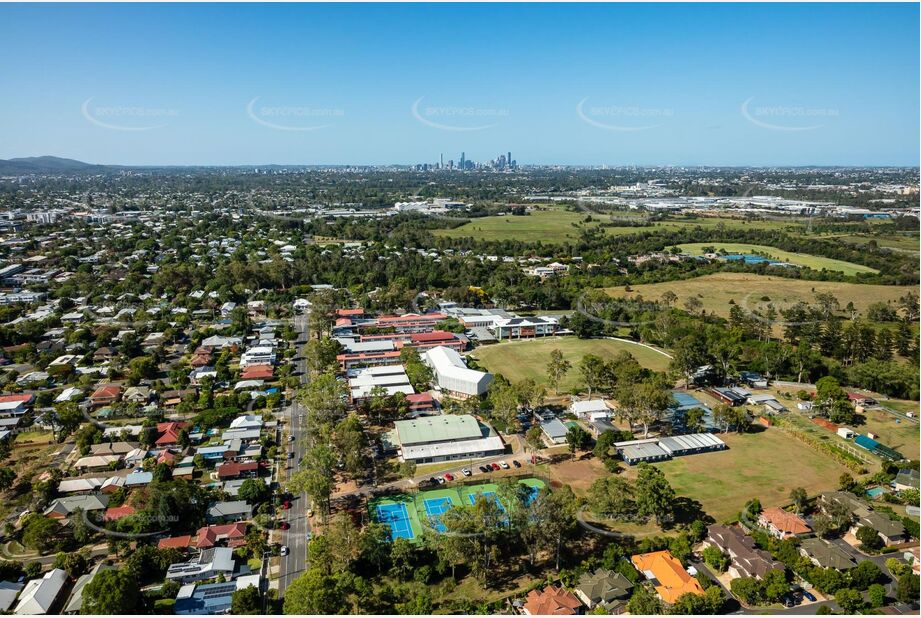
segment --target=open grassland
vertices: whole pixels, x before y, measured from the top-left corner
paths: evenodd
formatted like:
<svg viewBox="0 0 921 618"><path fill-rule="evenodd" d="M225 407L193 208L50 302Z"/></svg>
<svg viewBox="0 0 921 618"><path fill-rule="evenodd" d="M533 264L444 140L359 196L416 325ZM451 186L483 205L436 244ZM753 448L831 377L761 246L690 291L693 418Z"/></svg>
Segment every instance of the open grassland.
<svg viewBox="0 0 921 618"><path fill-rule="evenodd" d="M858 234L827 236L822 236L823 239L833 239L842 242L855 245L862 246L874 241L879 247L892 249L899 252L917 253L921 252L921 237L916 233L897 233L893 234L879 235Z"/></svg>
<svg viewBox="0 0 921 618"><path fill-rule="evenodd" d="M918 290L913 286L888 286L833 282L807 281L744 273L717 273L696 278L653 284L631 286L629 293L624 287L605 288L605 292L614 297L627 297L634 298L640 294L644 300L659 300L665 292L672 291L678 298L676 306L680 306L691 297L696 297L702 302L704 310L728 317L731 301L751 309L764 306L763 297L768 297L778 310L789 307L799 301L813 302L816 293L823 292L833 294L843 308L851 301L857 310L864 312L870 304L877 302L895 301L908 292Z"/></svg>
<svg viewBox="0 0 921 618"><path fill-rule="evenodd" d="M863 434L868 432L876 434L879 442L896 450L912 460L918 460L921 453L921 444L918 437L919 426L911 421L900 419L884 411L871 409L864 411L865 423L852 428ZM915 413L919 405L915 401ZM888 406L892 402L884 402Z"/></svg>
<svg viewBox="0 0 921 618"><path fill-rule="evenodd" d="M569 392L583 388L584 384L577 367L583 356L587 354L594 354L608 359L620 351L628 351L642 366L658 371L666 370L670 359L664 354L640 345L616 340L602 339L580 339L573 337L556 337L550 338L498 343L493 345L479 347L473 355L481 366L494 373L501 373L513 383L529 378L541 383L547 383L547 364L552 350L559 349L572 365L572 369L565 376L560 386L560 392Z"/></svg>
<svg viewBox="0 0 921 618"><path fill-rule="evenodd" d="M580 226L595 227L602 223L615 224L604 229L606 233L613 236L661 230L677 230L698 227L706 229L721 227L728 229L788 230L795 232L805 229L802 223L797 220L762 220L748 221L739 218L721 217L678 218L665 220L646 227L618 226L617 222L641 218L631 213L598 214L588 211L571 211L560 208L548 208L544 210L536 210L525 216L504 215L476 218L456 228L435 230L434 235L452 238L470 237L475 239L488 241L517 240L528 242L558 243L577 238L580 232ZM584 221L591 215L591 221Z"/></svg>
<svg viewBox="0 0 921 618"><path fill-rule="evenodd" d="M739 434L719 434L729 447L729 450L679 457L665 462L654 464L663 471L678 495L698 500L705 511L719 522L732 519L749 499L757 497L765 507L789 504L789 491L795 487L803 487L810 495L837 488L839 476L848 470L829 457L812 449L777 429L768 429L759 433ZM635 467L627 472L635 474Z"/></svg>
<svg viewBox="0 0 921 618"><path fill-rule="evenodd" d="M799 253L794 253L763 245L736 243L691 243L678 246L681 251L693 255L699 255L706 253L704 249L712 247L716 252L723 251L732 254L763 254L779 261L783 261L800 266L808 267L815 270L839 271L847 275L854 275L860 273L875 273L879 271L868 267L840 260Z"/></svg>

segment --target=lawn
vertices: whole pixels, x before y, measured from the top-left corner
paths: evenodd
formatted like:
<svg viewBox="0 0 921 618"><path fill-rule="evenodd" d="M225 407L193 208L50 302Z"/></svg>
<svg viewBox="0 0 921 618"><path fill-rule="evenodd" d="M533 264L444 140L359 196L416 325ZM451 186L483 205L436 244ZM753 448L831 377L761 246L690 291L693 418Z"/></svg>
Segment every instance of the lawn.
<svg viewBox="0 0 921 618"><path fill-rule="evenodd" d="M869 432L876 434L879 442L900 452L905 456L914 460L918 460L921 453L918 436L919 428L918 424L906 420L897 418L891 414L880 410L869 409L864 412L866 423L852 428L857 431L865 434ZM919 404L915 403L915 410ZM887 405L892 402L883 402Z"/></svg>
<svg viewBox="0 0 921 618"><path fill-rule="evenodd" d="M664 354L637 344L622 341L606 339L580 339L573 337L556 337L512 342L505 342L477 348L473 355L481 366L494 373L501 373L513 383L529 378L541 383L547 383L547 373L546 368L552 350L559 349L572 365L572 369L566 374L560 386L560 392L583 388L584 384L578 369L578 364L585 354L594 354L606 359L621 351L628 351L642 366L658 371L666 370L670 359Z"/></svg>
<svg viewBox="0 0 921 618"><path fill-rule="evenodd" d="M536 210L525 216L504 215L476 218L456 228L435 230L434 235L452 238L470 237L486 241L516 240L531 242L557 243L577 239L581 227L593 227L601 223L614 223L616 226L604 228L606 233L614 236L646 232L658 229L667 230L687 229L696 227L713 228L721 225L730 229L751 229L774 230L783 229L800 230L803 226L796 220L773 221L746 221L742 219L710 217L665 220L649 227L617 226L617 222L632 218L629 213L598 214L586 211L570 211L556 207L549 207L544 210ZM593 221L589 222L583 221L590 215Z"/></svg>
<svg viewBox="0 0 921 618"><path fill-rule="evenodd" d="M834 294L843 309L850 301L860 311L865 311L870 304L877 302L895 301L910 291L917 291L917 286L891 286L798 280L779 277L742 273L718 273L690 279L643 285L633 285L628 293L623 286L604 290L613 297L635 297L640 294L645 300L658 300L667 291L673 292L678 298L676 305L680 307L691 296L697 297L703 304L703 310L725 317L729 316L730 300L753 309L764 304L762 297L768 297L778 310L789 307L799 301L813 302L816 293L825 292Z"/></svg>
<svg viewBox="0 0 921 618"><path fill-rule="evenodd" d="M916 232L915 234L894 234L880 235L858 234L831 236L826 238L835 238L843 242L856 245L864 245L874 240L879 247L892 249L901 252L919 253L921 249L921 240Z"/></svg>
<svg viewBox="0 0 921 618"><path fill-rule="evenodd" d="M840 260L800 253L794 253L768 246L738 243L691 243L678 245L681 252L698 255L705 253L704 248L712 247L716 252L723 251L732 254L762 254L778 260L783 261L817 270L839 271L847 275L855 275L859 273L875 273L879 271L868 267Z"/></svg>
<svg viewBox="0 0 921 618"><path fill-rule="evenodd" d="M804 487L810 495L837 488L839 476L848 470L827 456L812 449L777 429L768 429L759 433L739 434L719 434L730 448L724 451L679 457L665 462L654 464L663 471L678 495L698 500L705 511L719 522L733 518L750 498L758 497L764 507L789 504L789 491L795 487ZM629 468L628 474L635 475L635 468Z"/></svg>

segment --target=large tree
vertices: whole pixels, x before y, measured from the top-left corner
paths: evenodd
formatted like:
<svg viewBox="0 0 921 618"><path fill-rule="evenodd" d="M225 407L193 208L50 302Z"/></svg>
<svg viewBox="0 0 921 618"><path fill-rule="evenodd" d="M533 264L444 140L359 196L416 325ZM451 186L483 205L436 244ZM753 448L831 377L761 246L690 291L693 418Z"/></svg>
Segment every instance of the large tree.
<svg viewBox="0 0 921 618"><path fill-rule="evenodd" d="M660 526L671 522L676 494L661 470L646 463L640 463L638 475L635 485L635 497L638 514L642 516L653 516Z"/></svg>
<svg viewBox="0 0 921 618"><path fill-rule="evenodd" d="M139 608L140 597L138 583L133 574L128 569L112 569L98 572L83 589L83 603L81 612L85 614L112 615L123 615L136 613Z"/></svg>

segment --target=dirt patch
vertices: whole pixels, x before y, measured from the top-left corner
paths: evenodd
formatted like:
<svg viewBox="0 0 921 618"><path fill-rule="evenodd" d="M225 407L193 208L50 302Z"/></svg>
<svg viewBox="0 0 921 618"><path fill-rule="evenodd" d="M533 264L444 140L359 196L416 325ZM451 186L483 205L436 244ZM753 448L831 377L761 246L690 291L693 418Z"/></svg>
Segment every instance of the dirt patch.
<svg viewBox="0 0 921 618"><path fill-rule="evenodd" d="M594 480L610 474L596 457L587 456L582 459L568 459L549 467L548 475L552 482L556 482L570 486L577 495L585 495Z"/></svg>

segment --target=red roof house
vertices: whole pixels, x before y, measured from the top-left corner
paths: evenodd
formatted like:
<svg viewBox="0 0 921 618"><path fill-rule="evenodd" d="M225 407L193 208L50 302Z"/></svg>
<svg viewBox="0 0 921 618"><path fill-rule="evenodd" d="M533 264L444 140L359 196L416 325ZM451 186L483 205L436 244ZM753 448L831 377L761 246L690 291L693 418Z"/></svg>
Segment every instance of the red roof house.
<svg viewBox="0 0 921 618"><path fill-rule="evenodd" d="M105 521L116 521L125 517L132 515L136 513L136 509L127 505L110 508L105 511L104 518Z"/></svg>
<svg viewBox="0 0 921 618"><path fill-rule="evenodd" d="M257 379L272 379L274 374L273 367L268 364L254 364L246 367L241 373L241 379L246 380Z"/></svg>
<svg viewBox="0 0 921 618"><path fill-rule="evenodd" d="M172 537L161 539L158 543L158 549L184 549L188 547L192 544L192 535L183 535L181 536Z"/></svg>
<svg viewBox="0 0 921 618"><path fill-rule="evenodd" d="M216 468L219 480L227 480L239 478L243 476L255 476L259 468L258 462L249 462L241 463L231 462L220 465Z"/></svg>
<svg viewBox="0 0 921 618"><path fill-rule="evenodd" d="M121 386L114 384L100 385L90 397L90 401L93 406L109 405L117 402L121 395Z"/></svg>
<svg viewBox="0 0 921 618"><path fill-rule="evenodd" d="M244 522L237 522L230 524L220 525L204 527L199 529L194 544L195 547L202 549L213 547L220 542L226 542L228 547L236 547L245 544L245 540L247 524Z"/></svg>
<svg viewBox="0 0 921 618"><path fill-rule="evenodd" d="M563 588L550 585L541 591L533 590L528 593L523 608L526 615L575 615L582 604L576 596Z"/></svg>

